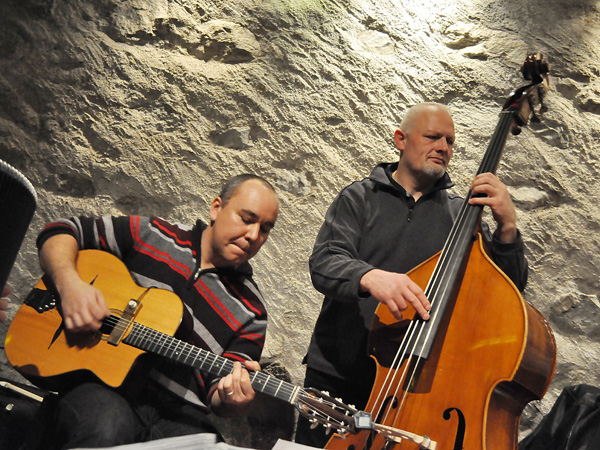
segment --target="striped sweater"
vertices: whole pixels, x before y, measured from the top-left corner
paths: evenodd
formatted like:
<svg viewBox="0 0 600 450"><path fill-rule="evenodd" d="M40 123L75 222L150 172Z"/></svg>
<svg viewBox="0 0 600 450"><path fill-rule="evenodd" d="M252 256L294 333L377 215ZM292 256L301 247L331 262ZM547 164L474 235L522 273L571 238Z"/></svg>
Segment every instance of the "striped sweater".
<svg viewBox="0 0 600 450"><path fill-rule="evenodd" d="M260 359L266 333L267 315L263 300L258 288L252 279L252 269L247 263L236 269L219 269L199 270L201 234L207 226L199 220L194 227L169 222L157 217L130 216L122 217L105 216L100 218L80 218L61 219L45 226L39 235L37 243L39 249L49 237L58 234L70 234L76 238L80 249L100 249L114 254L124 262L137 284L143 287L155 287L172 291L180 297L184 306L184 317L175 337L214 353L239 361ZM219 379L214 376L163 359L148 375L170 391L209 412L209 399L217 386Z"/></svg>

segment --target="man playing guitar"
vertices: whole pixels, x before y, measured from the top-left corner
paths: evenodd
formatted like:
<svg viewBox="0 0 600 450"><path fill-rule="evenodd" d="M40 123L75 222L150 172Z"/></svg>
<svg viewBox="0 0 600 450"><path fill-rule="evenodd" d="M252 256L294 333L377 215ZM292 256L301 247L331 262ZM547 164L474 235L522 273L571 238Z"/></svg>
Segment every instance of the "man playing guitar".
<svg viewBox="0 0 600 450"><path fill-rule="evenodd" d="M257 371L266 331L267 317L261 294L253 280L249 260L257 253L266 240L277 219L278 201L273 188L266 180L254 175L240 175L227 181L210 206L210 224L206 225L200 220L193 226L170 223L160 218L143 216L62 219L46 226L39 235L40 263L60 298L59 308L67 334L96 332L111 313L101 292L77 273L76 262L79 249L99 249L112 253L124 262L136 283L143 287L155 287L175 292L183 302L183 319L176 335L179 339L236 361L232 373L221 378L156 357L156 364L144 376L144 381L133 389L115 389L96 382L80 383L61 391L56 410L55 448L110 446L202 432L216 432L207 416L210 411L222 416L233 416L245 413L255 395L246 368Z"/></svg>

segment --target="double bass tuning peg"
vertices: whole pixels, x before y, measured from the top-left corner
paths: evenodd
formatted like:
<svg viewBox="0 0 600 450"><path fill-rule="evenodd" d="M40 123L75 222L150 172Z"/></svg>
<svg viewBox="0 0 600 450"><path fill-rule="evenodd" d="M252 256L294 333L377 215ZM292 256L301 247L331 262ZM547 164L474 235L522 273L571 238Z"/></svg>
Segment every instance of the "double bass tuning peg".
<svg viewBox="0 0 600 450"><path fill-rule="evenodd" d="M528 55L521 69L522 74L525 80L536 82L539 82L543 76L548 74L550 71L550 65L544 57L542 53L533 53Z"/></svg>

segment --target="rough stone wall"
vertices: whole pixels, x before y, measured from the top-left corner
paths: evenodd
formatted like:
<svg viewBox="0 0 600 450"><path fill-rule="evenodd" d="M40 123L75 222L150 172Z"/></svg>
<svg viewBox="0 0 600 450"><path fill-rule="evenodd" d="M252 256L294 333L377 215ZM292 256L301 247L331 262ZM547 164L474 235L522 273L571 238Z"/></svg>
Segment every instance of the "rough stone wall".
<svg viewBox="0 0 600 450"><path fill-rule="evenodd" d="M303 382L302 360L323 297L311 287L306 260L327 207L341 187L367 175L376 162L397 160L392 135L407 106L423 100L446 102L454 113L458 140L450 172L459 194L464 194L492 134L504 99L514 88L524 83L518 71L527 53L542 50L552 65L552 84L544 120L509 138L498 174L508 186L516 204L530 264L530 281L524 295L551 323L558 345L557 373L545 400L528 405L521 425L524 434L547 412L564 386L581 383L600 385L600 304L598 300L599 234L600 82L598 77L600 14L596 0L503 1L471 0L218 0L18 0L0 1L0 158L17 168L33 183L39 196L38 209L9 280L13 288L11 316L40 275L34 242L36 233L46 221L59 216L101 214L156 214L186 223L207 216L207 207L223 179L241 172L255 172L269 178L280 192L281 212L277 227L254 263L258 281L268 301L270 320L265 355L283 365L295 383ZM15 375L4 362L0 375Z"/></svg>

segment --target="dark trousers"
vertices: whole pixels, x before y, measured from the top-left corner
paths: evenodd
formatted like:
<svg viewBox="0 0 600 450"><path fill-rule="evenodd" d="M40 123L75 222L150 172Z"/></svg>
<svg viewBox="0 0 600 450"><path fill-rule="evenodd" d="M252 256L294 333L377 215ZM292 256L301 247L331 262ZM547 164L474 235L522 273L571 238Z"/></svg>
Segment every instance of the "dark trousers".
<svg viewBox="0 0 600 450"><path fill-rule="evenodd" d="M96 383L86 383L76 387L61 397L55 406L55 423L51 428L54 432L52 439L55 449L66 449L80 447L106 447L198 433L218 433L206 415L199 408L187 403L159 387L145 387L133 398L127 398L116 391Z"/></svg>
<svg viewBox="0 0 600 450"><path fill-rule="evenodd" d="M519 450L595 450L600 448L600 388L583 384L572 386L566 386L563 390L550 411L533 431L519 443Z"/></svg>
<svg viewBox="0 0 600 450"><path fill-rule="evenodd" d="M329 395L335 398L341 398L344 403L348 405L352 405L358 409L363 410L367 403L373 385L375 372L374 371L374 364L372 374L367 374L359 379L350 381L341 379L315 370L307 367L304 385L306 388L310 387L329 392ZM310 423L307 419L300 415L297 426L295 441L300 444L306 445L318 448L324 448L332 434L326 434L325 428L320 425L311 430Z"/></svg>

